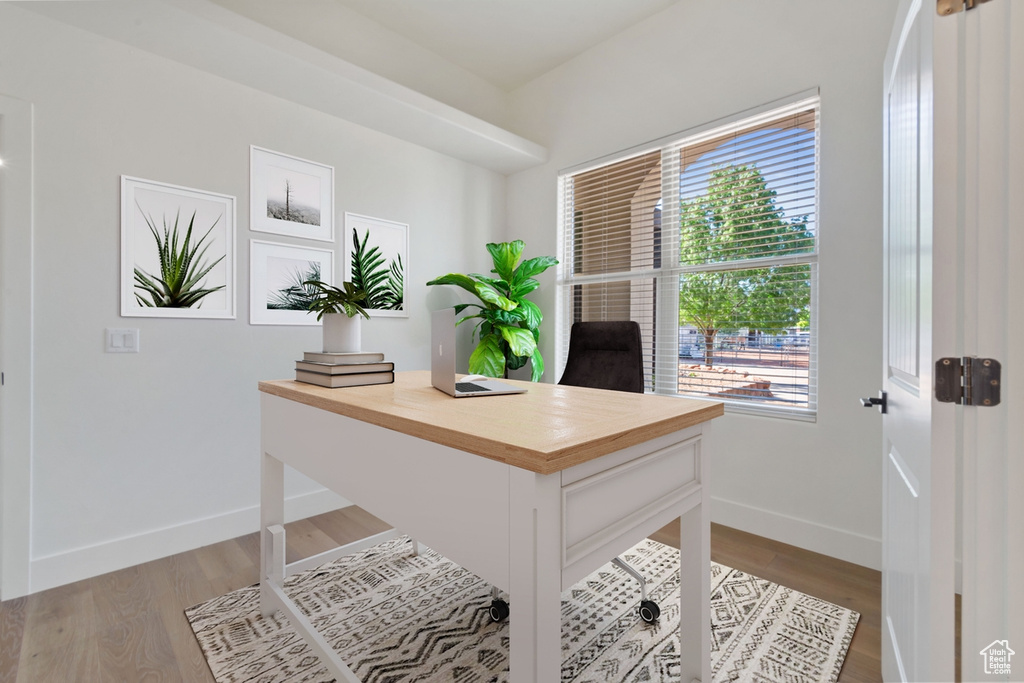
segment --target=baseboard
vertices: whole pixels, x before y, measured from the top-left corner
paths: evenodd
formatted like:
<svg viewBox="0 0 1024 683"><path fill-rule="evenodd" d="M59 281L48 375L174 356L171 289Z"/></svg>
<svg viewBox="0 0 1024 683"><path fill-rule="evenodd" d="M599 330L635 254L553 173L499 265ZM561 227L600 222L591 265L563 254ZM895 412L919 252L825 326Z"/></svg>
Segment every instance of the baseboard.
<svg viewBox="0 0 1024 683"><path fill-rule="evenodd" d="M223 514L72 550L32 560L30 566L30 592L34 593L106 573L248 534L259 529L259 505ZM316 491L288 498L285 502L285 521L301 519L351 505L348 501L326 489Z"/></svg>
<svg viewBox="0 0 1024 683"><path fill-rule="evenodd" d="M259 507L252 507L142 534L35 559L31 563L30 592L34 593L247 534L257 529L259 524ZM881 540L727 500L712 498L712 521L731 527L877 570L881 569ZM286 499L285 514L287 521L301 519L350 505L348 501L325 489Z"/></svg>
<svg viewBox="0 0 1024 683"><path fill-rule="evenodd" d="M873 569L881 570L882 540L855 533L735 502L713 497L711 512L713 522Z"/></svg>

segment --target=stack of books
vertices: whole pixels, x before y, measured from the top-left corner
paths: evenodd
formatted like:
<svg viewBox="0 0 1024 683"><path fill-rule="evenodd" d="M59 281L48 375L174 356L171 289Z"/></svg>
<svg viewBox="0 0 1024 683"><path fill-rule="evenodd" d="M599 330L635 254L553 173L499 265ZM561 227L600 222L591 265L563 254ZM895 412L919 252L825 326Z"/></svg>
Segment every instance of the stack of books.
<svg viewBox="0 0 1024 683"><path fill-rule="evenodd" d="M384 353L368 352L344 353L305 352L302 360L296 361L296 381L332 388L394 383L394 362L384 361Z"/></svg>

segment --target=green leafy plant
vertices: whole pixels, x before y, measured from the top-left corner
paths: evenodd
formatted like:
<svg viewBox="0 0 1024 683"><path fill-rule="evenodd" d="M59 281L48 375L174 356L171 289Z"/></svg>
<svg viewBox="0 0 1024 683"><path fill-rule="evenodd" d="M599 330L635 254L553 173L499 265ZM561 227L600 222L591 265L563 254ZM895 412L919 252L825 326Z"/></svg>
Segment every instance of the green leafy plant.
<svg viewBox="0 0 1024 683"><path fill-rule="evenodd" d="M163 223L163 234L158 230L152 217L143 212L143 216L157 245L160 267L160 277L152 275L138 267L134 269L135 290L136 300L143 307L189 308L200 306L203 298L212 293L224 289L225 285L207 288L201 287L201 281L214 267L224 259L225 254L208 265L202 260L210 244L204 244L221 217L218 217L204 235L198 240L192 241L196 212L191 216L183 241L179 244L180 209L175 216L173 226L169 226L165 217Z"/></svg>
<svg viewBox="0 0 1024 683"><path fill-rule="evenodd" d="M369 314L363 309L366 304L364 292L355 288L352 282L343 282L341 288L328 285L318 280L310 280L303 283L315 292L308 307L310 311L317 312L317 321L321 320L324 314L333 313L343 313L349 317L361 315L369 320Z"/></svg>
<svg viewBox="0 0 1024 683"><path fill-rule="evenodd" d="M383 308L384 301L387 296L386 284L388 273L383 256L378 246L370 247L368 243L369 230L360 241L357 231L353 227L353 249L351 257L351 271L352 283L355 288L365 293L365 305L370 308Z"/></svg>
<svg viewBox="0 0 1024 683"><path fill-rule="evenodd" d="M390 310L402 310L404 303L404 269L402 261L401 254L398 254L390 266L387 278L387 292L383 302L383 308Z"/></svg>
<svg viewBox="0 0 1024 683"><path fill-rule="evenodd" d="M309 310L309 306L317 296L317 289L311 285L306 284L310 281L319 281L321 276L321 265L317 262L311 261L306 272L296 267L289 275L290 282L284 287L268 294L268 309L281 310Z"/></svg>
<svg viewBox="0 0 1024 683"><path fill-rule="evenodd" d="M405 299L404 284L405 276L401 253L388 265L379 247L369 246L370 230L366 231L361 241L354 227L352 233L352 284L359 290L366 292L366 307L381 310L401 310Z"/></svg>
<svg viewBox="0 0 1024 683"><path fill-rule="evenodd" d="M536 257L520 262L524 246L523 240L501 243L489 243L485 246L492 257L496 278L474 273L468 275L452 273L430 280L427 285L456 285L475 295L482 303L460 304L455 306L457 315L472 306L479 311L461 318L457 324L476 319L474 337L480 339L469 360L469 372L492 377L504 377L508 371L520 368L532 360L532 381L538 381L544 372L544 362L538 347L540 326L543 317L538 305L524 297L540 285L534 277L559 262L554 257L546 256Z"/></svg>

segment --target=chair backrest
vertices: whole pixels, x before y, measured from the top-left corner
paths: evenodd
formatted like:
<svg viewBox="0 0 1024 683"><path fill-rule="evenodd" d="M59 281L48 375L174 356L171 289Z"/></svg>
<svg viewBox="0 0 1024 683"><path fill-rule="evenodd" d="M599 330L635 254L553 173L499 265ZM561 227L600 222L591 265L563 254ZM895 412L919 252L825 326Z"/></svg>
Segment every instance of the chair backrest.
<svg viewBox="0 0 1024 683"><path fill-rule="evenodd" d="M567 362L559 384L641 393L644 391L642 342L639 325L633 321L596 321L574 323L571 329Z"/></svg>

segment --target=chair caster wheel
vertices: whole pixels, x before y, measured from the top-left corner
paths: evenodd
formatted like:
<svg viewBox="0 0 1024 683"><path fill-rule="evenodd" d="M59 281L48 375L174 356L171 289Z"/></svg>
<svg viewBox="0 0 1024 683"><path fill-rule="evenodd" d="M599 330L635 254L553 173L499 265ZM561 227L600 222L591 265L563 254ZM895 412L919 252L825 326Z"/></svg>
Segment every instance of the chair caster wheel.
<svg viewBox="0 0 1024 683"><path fill-rule="evenodd" d="M494 599L489 608L489 614L493 622L500 622L506 619L510 613L510 609L508 603L501 599Z"/></svg>
<svg viewBox="0 0 1024 683"><path fill-rule="evenodd" d="M648 624L653 623L660 617L660 608L655 602L648 600L640 602L639 610L639 614L642 620Z"/></svg>

